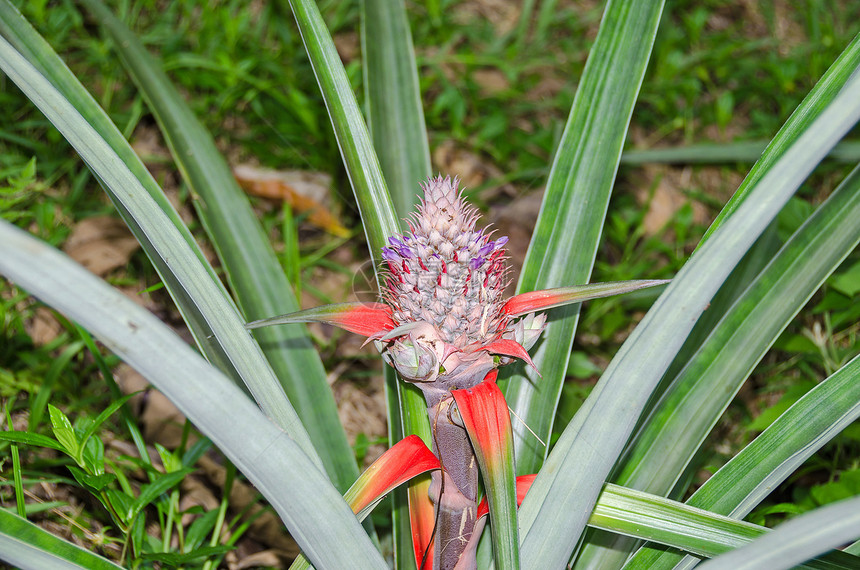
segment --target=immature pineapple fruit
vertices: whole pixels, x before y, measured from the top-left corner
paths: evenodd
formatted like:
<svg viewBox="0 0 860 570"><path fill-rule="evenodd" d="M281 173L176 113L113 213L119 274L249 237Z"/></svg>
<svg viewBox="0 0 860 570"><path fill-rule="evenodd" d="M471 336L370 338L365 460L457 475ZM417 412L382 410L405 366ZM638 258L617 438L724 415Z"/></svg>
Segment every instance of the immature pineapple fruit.
<svg viewBox="0 0 860 570"><path fill-rule="evenodd" d="M388 273L383 298L391 308L395 328L384 335L378 344L386 360L394 366L405 380L417 382L453 382L455 388L468 387L481 381L494 365L493 353L528 358L522 343L527 339L533 344L543 327L544 317L530 318L527 336L524 325L516 326L505 311L502 297L507 281L508 269L505 248L507 237L495 238L474 226L479 214L465 203L458 189L457 180L439 176L422 185L424 196L418 209L407 222L411 232L388 239L390 244L381 251Z"/></svg>

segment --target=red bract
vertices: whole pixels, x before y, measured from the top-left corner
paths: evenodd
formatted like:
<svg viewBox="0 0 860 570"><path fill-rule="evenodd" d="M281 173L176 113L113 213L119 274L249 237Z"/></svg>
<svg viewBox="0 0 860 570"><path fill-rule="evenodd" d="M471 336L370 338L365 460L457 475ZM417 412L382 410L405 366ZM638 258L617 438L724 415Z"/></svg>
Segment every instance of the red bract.
<svg viewBox="0 0 860 570"><path fill-rule="evenodd" d="M457 409L464 425L472 440L479 459L483 456L491 468L497 468L498 461L503 461L505 455L512 454L512 435L510 417L504 397L496 382L483 382L472 388L452 391L452 395L457 404Z"/></svg>
<svg viewBox="0 0 860 570"><path fill-rule="evenodd" d="M351 508L357 514L374 505L394 488L418 475L441 467L438 459L417 435L410 435L394 445L368 467L360 476L344 496Z"/></svg>
<svg viewBox="0 0 860 570"><path fill-rule="evenodd" d="M433 535L434 519L434 506L429 494L431 480L427 477L413 479L409 486L408 496L410 523L417 570L427 570L431 568L434 555Z"/></svg>
<svg viewBox="0 0 860 570"><path fill-rule="evenodd" d="M532 484L537 476L536 474L530 474L516 477L516 502L518 507L521 505ZM487 498L484 496L478 507L477 514L478 518L485 516L489 513L489 508Z"/></svg>
<svg viewBox="0 0 860 570"><path fill-rule="evenodd" d="M518 547L518 528L516 520L516 504L513 440L510 417L504 396L495 382L485 381L474 387L451 392L456 403L459 415L471 441L484 483L485 493L489 503L497 560L519 560ZM483 528L477 519L477 509L474 530L463 554L471 559L474 555L474 547L478 538L476 534Z"/></svg>
<svg viewBox="0 0 860 570"><path fill-rule="evenodd" d="M342 303L322 306L276 317L251 322L244 325L248 329L253 329L271 325L310 322L320 322L336 326L345 330L371 338L383 335L395 327L390 306L380 303Z"/></svg>
<svg viewBox="0 0 860 570"><path fill-rule="evenodd" d="M630 281L599 283L529 292L514 296L507 300L502 308L503 312L511 317L515 317L568 304L579 303L587 300L627 293L640 289L669 283L667 280L634 280Z"/></svg>

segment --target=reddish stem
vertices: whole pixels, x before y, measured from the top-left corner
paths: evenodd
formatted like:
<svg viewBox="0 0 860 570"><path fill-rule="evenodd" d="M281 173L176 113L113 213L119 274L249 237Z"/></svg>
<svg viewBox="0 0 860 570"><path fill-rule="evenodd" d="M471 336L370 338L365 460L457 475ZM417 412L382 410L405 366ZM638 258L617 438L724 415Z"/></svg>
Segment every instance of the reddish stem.
<svg viewBox="0 0 860 570"><path fill-rule="evenodd" d="M427 407L434 433L433 451L438 456L443 467L443 471L434 471L431 476L430 496L436 506L437 525L434 537L435 546L433 566L434 570L449 570L453 569L472 570L476 568L475 552L467 547L475 526L477 508L478 464L465 429L451 422L448 411L452 401L449 397Z"/></svg>

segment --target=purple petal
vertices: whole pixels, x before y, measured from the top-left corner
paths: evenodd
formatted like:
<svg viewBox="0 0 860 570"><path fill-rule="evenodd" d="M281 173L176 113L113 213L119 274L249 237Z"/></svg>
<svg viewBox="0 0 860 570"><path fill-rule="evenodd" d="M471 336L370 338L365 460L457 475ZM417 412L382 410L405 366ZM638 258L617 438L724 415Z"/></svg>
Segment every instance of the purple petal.
<svg viewBox="0 0 860 570"><path fill-rule="evenodd" d="M480 266L484 264L485 260L485 258L478 256L472 258L469 265L471 270L475 270L479 268Z"/></svg>
<svg viewBox="0 0 860 570"><path fill-rule="evenodd" d="M386 247L382 247L382 256L386 261L391 262L398 262L399 256L393 249Z"/></svg>
<svg viewBox="0 0 860 570"><path fill-rule="evenodd" d="M495 242L492 241L487 243L478 250L477 255L482 257L487 255L495 249Z"/></svg>
<svg viewBox="0 0 860 570"><path fill-rule="evenodd" d="M388 241L391 246L397 247L401 247L405 244L396 237L388 237Z"/></svg>
<svg viewBox="0 0 860 570"><path fill-rule="evenodd" d="M503 236L501 237L495 241L495 246L497 249L502 247L508 242L508 238L507 236Z"/></svg>
<svg viewBox="0 0 860 570"><path fill-rule="evenodd" d="M415 258L414 253L410 247L404 245L404 246L397 248L398 253L404 258L409 259Z"/></svg>

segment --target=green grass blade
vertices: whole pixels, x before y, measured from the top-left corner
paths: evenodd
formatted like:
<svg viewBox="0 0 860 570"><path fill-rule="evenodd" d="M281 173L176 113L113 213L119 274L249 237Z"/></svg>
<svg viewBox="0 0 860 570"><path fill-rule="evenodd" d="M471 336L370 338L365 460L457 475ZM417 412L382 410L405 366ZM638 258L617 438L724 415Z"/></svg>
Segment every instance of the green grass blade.
<svg viewBox="0 0 860 570"><path fill-rule="evenodd" d="M0 507L0 559L16 567L26 570L41 570L47 568L62 570L66 569L105 570L118 570L123 568L98 555L72 544L13 514Z"/></svg>
<svg viewBox="0 0 860 570"><path fill-rule="evenodd" d="M159 124L178 166L196 198L195 205L221 260L240 308L248 321L294 312L300 309L291 287L261 226L248 201L210 135L162 70L160 64L146 50L133 33L98 0L84 0L85 4L110 34L127 70L138 86ZM254 333L291 403L300 417L336 486L343 491L359 476L353 454L337 414L337 408L320 359L309 339L304 324L292 327L269 327Z"/></svg>
<svg viewBox="0 0 860 570"><path fill-rule="evenodd" d="M195 470L191 467L158 475L153 482L143 485L139 496L137 497L129 508L128 519L133 519L140 511L151 503L161 495L177 485L183 480L186 475L191 473Z"/></svg>
<svg viewBox="0 0 860 570"><path fill-rule="evenodd" d="M72 358L76 356L83 347L83 342L76 342L64 348L60 354L53 359L44 379L41 384L38 393L33 401L29 406L30 416L28 420L28 429L34 430L41 424L44 413L53 392L53 388L60 375L69 364Z"/></svg>
<svg viewBox="0 0 860 570"><path fill-rule="evenodd" d="M362 51L368 123L374 146L389 190L396 214L401 220L414 210L420 193L419 183L431 176L431 163L414 51L404 0L362 0Z"/></svg>
<svg viewBox="0 0 860 570"><path fill-rule="evenodd" d="M364 0L361 4L361 33L365 94L369 130L387 184L398 219L406 218L418 202L419 182L428 178L431 173L430 156L411 34L403 0ZM392 368L386 366L386 387L391 444L410 434L417 434L430 446L430 430L423 396L417 389L403 385ZM406 488L397 488L393 494L393 518L395 567L400 569L415 568Z"/></svg>
<svg viewBox="0 0 860 570"><path fill-rule="evenodd" d="M652 411L628 451L612 482L661 496L669 494L707 436L752 370L780 334L827 278L860 241L860 227L854 221L860 218L860 169L856 169L793 236L729 309L671 384ZM631 541L610 540L598 540L583 549L580 560L610 566L609 559L621 564L634 545Z"/></svg>
<svg viewBox="0 0 860 570"><path fill-rule="evenodd" d="M273 506L310 560L319 568L386 568L385 564L348 506L320 468L288 434L272 421L225 376L209 364L156 317L54 249L6 222L0 224L0 273L80 324L159 389L240 469Z"/></svg>
<svg viewBox="0 0 860 570"><path fill-rule="evenodd" d="M748 197L681 270L616 355L578 416L565 431L547 461L547 467L538 476L520 511L524 561L534 561L536 567L559 567L566 563L578 540L604 480L617 460L651 394L700 315L735 265L816 165L860 117L860 75L854 75L835 99L780 157L776 163L754 187Z"/></svg>
<svg viewBox="0 0 860 570"><path fill-rule="evenodd" d="M551 172L536 229L530 245L517 289L517 293L587 283L590 277L627 128L650 54L663 6L663 0L609 2L594 46L589 56ZM546 330L532 357L543 377L530 370L524 375L515 374L501 384L511 407L519 419L514 425L518 475L535 473L544 461L547 449L525 428L526 424L542 441L549 441L555 412L567 366L571 345L579 314L579 306L553 310Z"/></svg>
<svg viewBox="0 0 860 570"><path fill-rule="evenodd" d="M259 347L244 328L244 322L220 286L202 264L176 227L112 148L56 89L5 40L0 39L0 67L50 120L82 157L106 189L110 188L114 197L134 218L150 238L158 256L168 264L187 295L192 299L231 361L262 408L295 440L316 464L321 464L308 435L283 392Z"/></svg>
<svg viewBox="0 0 860 570"><path fill-rule="evenodd" d="M699 488L686 503L690 505L735 518L742 518L818 450L846 427L860 417L860 355L811 390L785 412L770 426ZM681 554L645 546L638 551L626 566L625 570L667 570L675 567L683 558Z"/></svg>
<svg viewBox="0 0 860 570"><path fill-rule="evenodd" d="M45 41L7 0L0 0L0 33L45 76L49 79L110 145L177 229L183 239L204 269L209 273L213 281L220 283L188 230L153 178L117 128L59 57ZM208 323L168 264L159 257L150 237L118 200L111 196L120 213L150 259L180 311L197 343L208 359L239 381L240 377L214 336ZM222 290L223 297L227 298L227 292Z"/></svg>
<svg viewBox="0 0 860 570"><path fill-rule="evenodd" d="M26 517L27 509L26 501L24 493L23 481L19 450L17 444L13 444L8 447L10 447L12 467L13 484L15 497L15 501L17 513L20 517Z"/></svg>
<svg viewBox="0 0 860 570"><path fill-rule="evenodd" d="M749 545L707 562L698 566L703 570L756 570L764 568L771 570L780 570L793 568L798 564L852 540L860 538L860 496L820 508L791 520L775 528L774 531L758 539Z"/></svg>
<svg viewBox="0 0 860 570"><path fill-rule="evenodd" d="M133 397L139 393L135 392L113 400L95 419L89 427L81 434L80 441L81 452L86 448L88 440L92 437L105 421L129 401ZM83 461L81 456L76 458L79 464Z"/></svg>
<svg viewBox="0 0 860 570"><path fill-rule="evenodd" d="M353 188L363 223L372 259L376 266L380 260L381 248L385 246L387 238L398 233L399 225L386 184L363 118L348 80L345 70L316 4L313 0L289 0L292 9L329 113L347 173Z"/></svg>
<svg viewBox="0 0 860 570"><path fill-rule="evenodd" d="M0 434L0 441L12 442L52 449L65 453L65 447L56 440L50 437L36 433L32 433L23 431L2 431Z"/></svg>

